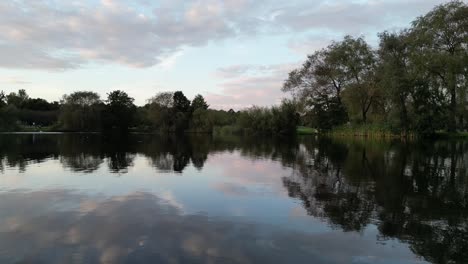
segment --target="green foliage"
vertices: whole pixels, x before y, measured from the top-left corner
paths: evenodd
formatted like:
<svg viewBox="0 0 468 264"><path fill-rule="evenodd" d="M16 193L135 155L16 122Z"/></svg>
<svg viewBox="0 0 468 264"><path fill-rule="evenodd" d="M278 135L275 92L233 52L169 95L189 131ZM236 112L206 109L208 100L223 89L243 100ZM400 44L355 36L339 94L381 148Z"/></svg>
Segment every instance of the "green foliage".
<svg viewBox="0 0 468 264"><path fill-rule="evenodd" d="M75 92L69 95L64 95L62 101L62 105L59 118L59 122L61 129L69 131L99 131L102 126L102 121L101 116L103 105L99 95L97 93L85 91L78 91L80 92Z"/></svg>
<svg viewBox="0 0 468 264"><path fill-rule="evenodd" d="M196 132L212 132L214 125L214 114L209 110L199 107L192 113L192 118L190 128L191 126L191 131Z"/></svg>
<svg viewBox="0 0 468 264"><path fill-rule="evenodd" d="M117 129L119 131L124 132L128 131L129 127L133 125L136 117L136 107L133 102L134 102L134 98L129 97L127 93L117 90L108 94L108 97L106 101L107 105L105 106L105 110L103 116L103 125L105 130Z"/></svg>
<svg viewBox="0 0 468 264"><path fill-rule="evenodd" d="M416 133L424 135L434 134L436 130L445 129L452 131L468 128L468 62L468 5L460 1L452 1L436 7L427 14L416 19L410 28L397 33L384 32L379 34L380 44L377 50L373 50L362 38L345 37L342 41L334 42L327 47L308 56L302 67L292 71L283 86L283 91L292 93L293 97L303 105L301 113L302 118L301 123L311 125L321 130L328 130L344 124L349 120L352 126L367 122L379 124L386 123L395 132L405 134Z"/></svg>
<svg viewBox="0 0 468 264"><path fill-rule="evenodd" d="M384 123L369 123L365 124L348 124L336 127L328 133L333 135L344 136L354 136L373 137L382 138L387 137L391 138L397 136L394 132L392 127L388 124Z"/></svg>
<svg viewBox="0 0 468 264"><path fill-rule="evenodd" d="M175 112L179 112L184 113L188 112L190 109L190 102L185 95L180 91L178 91L174 93L173 98L173 107Z"/></svg>
<svg viewBox="0 0 468 264"><path fill-rule="evenodd" d="M0 108L8 106L11 106L15 114L13 115L14 119L8 118L12 123L21 123L22 125L45 126L51 125L57 122L59 106L58 102L54 102L50 103L44 99L38 98L30 98L25 90L19 90L18 93L11 93L5 96L3 92L0 93Z"/></svg>
<svg viewBox="0 0 468 264"><path fill-rule="evenodd" d="M252 107L246 110L240 112L237 122L237 126L241 128L245 133L252 134L295 134L299 119L297 114L295 105L290 101L285 101L279 106L274 106L270 108L262 107Z"/></svg>
<svg viewBox="0 0 468 264"><path fill-rule="evenodd" d="M193 100L192 99L191 107L194 111L198 109L208 110L209 106L206 102L203 96L199 94L198 95L197 94Z"/></svg>
<svg viewBox="0 0 468 264"><path fill-rule="evenodd" d="M6 97L3 91L0 91L0 108L1 108L7 105L6 98Z"/></svg>
<svg viewBox="0 0 468 264"><path fill-rule="evenodd" d="M146 114L145 118L147 119L150 126L153 131L165 132L169 131L172 127L173 122L172 117L172 112L174 93L170 92L163 92L158 94L147 101L149 102L146 107Z"/></svg>
<svg viewBox="0 0 468 264"><path fill-rule="evenodd" d="M17 129L18 127L17 120L18 120L17 116L18 112L16 107L13 105L4 105L4 106L0 108L0 131L13 131Z"/></svg>
<svg viewBox="0 0 468 264"><path fill-rule="evenodd" d="M6 96L7 104L15 106L17 108L22 108L29 98L29 97L24 89L20 89L17 93L12 92Z"/></svg>
<svg viewBox="0 0 468 264"><path fill-rule="evenodd" d="M468 44L468 5L460 1L453 1L438 6L425 15L418 18L413 22L413 26L411 34L414 40L414 55L417 65L421 70L428 73L436 79L433 85L437 85L447 92L447 99L449 102L447 120L447 127L449 131L454 132L457 128L457 117L460 117L462 121L467 118L458 112L459 94L463 94L467 89L466 76L468 76ZM460 102L466 106L466 98Z"/></svg>

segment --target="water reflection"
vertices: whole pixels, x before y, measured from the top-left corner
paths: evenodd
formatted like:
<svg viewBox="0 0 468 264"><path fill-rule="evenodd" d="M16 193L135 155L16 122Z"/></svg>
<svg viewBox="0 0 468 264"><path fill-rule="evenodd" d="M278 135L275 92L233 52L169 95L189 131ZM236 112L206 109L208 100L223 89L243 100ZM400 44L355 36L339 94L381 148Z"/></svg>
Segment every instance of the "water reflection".
<svg viewBox="0 0 468 264"><path fill-rule="evenodd" d="M392 144L388 142L373 143L364 141L344 142L329 142L306 142L298 157L301 162L296 163L296 169L290 177L283 178L284 185L288 190L290 196L300 198L309 214L318 217L326 218L332 225L345 231L360 231L370 223L377 223L381 238L397 238L403 241L409 242L413 251L432 263L465 263L468 259L468 142L439 142L428 144Z"/></svg>
<svg viewBox="0 0 468 264"><path fill-rule="evenodd" d="M56 192L38 192L26 194L9 194L0 196L0 214L9 213L0 217L0 248L9 254L0 254L0 260L3 264L19 260L23 263L311 263L339 263L348 258L348 251L364 256L370 252L378 253L380 257L397 261L402 257L379 249L378 245L362 240L357 236L348 237L337 234L310 234L288 231L268 226L261 226L250 223L209 218L205 215L183 215L178 208L172 206L156 196L145 193L137 193L106 200L61 191ZM347 249L340 252L336 252L337 245ZM58 204L63 207L59 210L52 208Z"/></svg>
<svg viewBox="0 0 468 264"><path fill-rule="evenodd" d="M91 134L79 135L65 134L61 135L0 135L0 178L9 178L12 169L28 176L31 183L19 191L17 185L0 184L0 262L51 263L348 263L414 263L424 260L433 263L467 263L468 257L468 141L413 142L404 144L396 141L335 140L307 137L291 140L277 139L198 136L184 137L159 137L147 135L133 135L123 138L114 138ZM51 180L55 188L39 188L34 175L40 175L42 167L48 174L65 175L62 183L56 178ZM104 179L106 173L123 175L119 183L113 178ZM75 179L74 174L93 176L93 184L87 185L91 178ZM161 174L185 176L157 178ZM110 186L108 190L92 186ZM138 191L146 186L152 191ZM120 194L114 189L125 188ZM25 178L10 176L16 180ZM295 207L299 200L301 207Z"/></svg>

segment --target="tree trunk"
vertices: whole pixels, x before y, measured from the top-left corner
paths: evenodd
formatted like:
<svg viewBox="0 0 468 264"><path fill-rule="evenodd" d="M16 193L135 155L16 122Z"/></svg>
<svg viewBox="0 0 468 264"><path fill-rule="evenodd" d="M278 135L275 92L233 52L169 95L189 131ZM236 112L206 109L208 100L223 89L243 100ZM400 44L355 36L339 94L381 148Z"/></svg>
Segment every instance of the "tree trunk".
<svg viewBox="0 0 468 264"><path fill-rule="evenodd" d="M451 132L455 132L457 127L457 102L456 87L455 82L451 80L450 87L450 113L449 118L448 131Z"/></svg>
<svg viewBox="0 0 468 264"><path fill-rule="evenodd" d="M406 105L405 100L403 96L400 96L401 113L400 120L402 126L404 130L405 137L409 136L408 135L409 128L408 125L409 125L408 114Z"/></svg>

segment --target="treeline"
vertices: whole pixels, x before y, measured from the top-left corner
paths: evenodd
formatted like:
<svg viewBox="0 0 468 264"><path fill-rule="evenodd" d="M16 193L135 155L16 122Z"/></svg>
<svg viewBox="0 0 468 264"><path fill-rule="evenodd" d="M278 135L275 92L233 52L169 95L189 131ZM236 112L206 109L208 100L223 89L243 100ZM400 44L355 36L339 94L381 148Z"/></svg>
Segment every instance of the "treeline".
<svg viewBox="0 0 468 264"><path fill-rule="evenodd" d="M14 131L32 129L42 129L52 131L70 131L105 132L112 131L125 132L132 131L166 133L181 133L185 132L208 133L214 133L253 134L257 133L266 134L294 134L298 121L295 104L286 100L279 106L267 107L254 107L237 112L231 109L228 111L211 109L202 95L197 95L190 101L181 91L173 92L162 92L149 99L144 106L138 107L134 104L134 99L124 92L119 90L109 93L104 101L97 93L89 91L78 91L65 96L58 102L50 103L43 99L29 97L25 90L21 90L17 93L12 93L8 95L1 93L0 104L0 131Z"/></svg>
<svg viewBox="0 0 468 264"><path fill-rule="evenodd" d="M7 95L0 91L0 130L17 130L20 123L26 125L34 125L49 126L54 124L58 118L60 106L58 102L49 102L40 98L30 98L25 90L19 90L18 93L13 92Z"/></svg>
<svg viewBox="0 0 468 264"><path fill-rule="evenodd" d="M291 92L300 104L300 110L303 124L325 131L339 127L374 126L397 133L432 134L438 130L453 132L468 129L468 5L460 1L452 1L436 7L431 11L413 21L411 27L397 32L384 32L379 34L380 42L378 48L373 48L361 37L346 36L343 40L331 43L328 47L309 55L302 67L291 72L283 87L284 91Z"/></svg>

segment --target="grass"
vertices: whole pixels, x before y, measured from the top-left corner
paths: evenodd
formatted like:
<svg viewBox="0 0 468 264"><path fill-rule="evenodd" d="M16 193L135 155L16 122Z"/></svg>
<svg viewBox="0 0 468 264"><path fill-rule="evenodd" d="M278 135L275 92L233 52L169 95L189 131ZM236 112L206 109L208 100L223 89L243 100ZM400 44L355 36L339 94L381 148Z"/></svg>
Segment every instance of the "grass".
<svg viewBox="0 0 468 264"><path fill-rule="evenodd" d="M396 133L392 132L390 128L384 125L380 124L355 124L351 125L345 125L332 129L328 134L335 136L344 136L361 137L384 138L391 138L402 137L403 135ZM413 135L409 135L409 137L413 137Z"/></svg>
<svg viewBox="0 0 468 264"><path fill-rule="evenodd" d="M444 138L468 138L468 132L459 132L451 133L444 131L437 131L436 134L437 137Z"/></svg>
<svg viewBox="0 0 468 264"><path fill-rule="evenodd" d="M316 134L318 133L317 129L303 126L299 126L298 128L297 126L296 132L297 130L297 134L302 135L309 135Z"/></svg>

